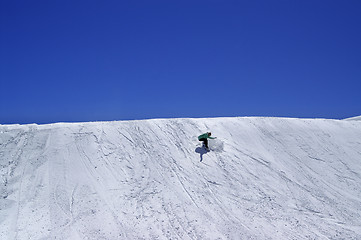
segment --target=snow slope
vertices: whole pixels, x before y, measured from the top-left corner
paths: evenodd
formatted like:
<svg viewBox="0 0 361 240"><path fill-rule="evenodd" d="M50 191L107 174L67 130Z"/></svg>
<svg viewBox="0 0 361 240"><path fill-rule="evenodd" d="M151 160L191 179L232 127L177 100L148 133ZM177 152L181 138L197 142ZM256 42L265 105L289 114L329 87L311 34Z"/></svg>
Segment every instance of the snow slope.
<svg viewBox="0 0 361 240"><path fill-rule="evenodd" d="M355 116L357 117L353 117L345 119L343 120L354 121L361 121L361 116Z"/></svg>
<svg viewBox="0 0 361 240"><path fill-rule="evenodd" d="M162 119L134 121L83 123L62 123L46 125L0 125L0 162L1 166L0 201L0 239L361 239L361 121L351 121L314 119L257 118L215 118L211 119ZM214 150L208 153L203 151L196 137L209 130L219 138L211 144Z"/></svg>

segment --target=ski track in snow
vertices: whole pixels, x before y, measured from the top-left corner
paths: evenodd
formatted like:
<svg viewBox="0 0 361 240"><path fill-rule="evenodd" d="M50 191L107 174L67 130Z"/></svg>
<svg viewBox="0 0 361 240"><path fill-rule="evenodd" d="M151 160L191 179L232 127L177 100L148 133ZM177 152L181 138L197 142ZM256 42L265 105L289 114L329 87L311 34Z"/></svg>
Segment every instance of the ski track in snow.
<svg viewBox="0 0 361 240"><path fill-rule="evenodd" d="M113 122L63 123L44 125L0 125L0 239L361 239L361 121L245 117L238 118L184 119L161 119ZM214 151L202 152L196 136L210 130L218 138L209 144Z"/></svg>

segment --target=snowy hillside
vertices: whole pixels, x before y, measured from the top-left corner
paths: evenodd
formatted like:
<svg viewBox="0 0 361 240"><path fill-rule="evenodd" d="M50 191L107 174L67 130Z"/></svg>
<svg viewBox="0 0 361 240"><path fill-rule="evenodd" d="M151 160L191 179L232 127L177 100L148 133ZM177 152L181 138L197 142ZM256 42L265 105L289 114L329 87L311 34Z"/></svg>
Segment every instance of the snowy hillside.
<svg viewBox="0 0 361 240"><path fill-rule="evenodd" d="M361 121L266 118L215 118L211 119L175 119L86 123L62 123L46 125L0 125L0 162L1 166L0 201L0 239L361 239ZM213 151L207 153L200 146L196 136L210 130L217 139L211 143Z"/></svg>
<svg viewBox="0 0 361 240"><path fill-rule="evenodd" d="M361 121L361 116L356 116L358 117L353 117L345 119L345 120L352 121Z"/></svg>

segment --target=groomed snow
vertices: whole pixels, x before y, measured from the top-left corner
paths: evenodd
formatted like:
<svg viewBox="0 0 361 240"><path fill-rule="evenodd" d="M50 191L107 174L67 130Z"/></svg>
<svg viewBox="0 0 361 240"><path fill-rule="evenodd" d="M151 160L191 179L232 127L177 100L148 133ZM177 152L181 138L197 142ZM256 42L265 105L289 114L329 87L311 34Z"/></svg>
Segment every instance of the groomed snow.
<svg viewBox="0 0 361 240"><path fill-rule="evenodd" d="M0 125L0 162L1 166L0 203L0 239L361 239L361 121L313 119L259 118L214 118L210 119L162 119L135 121L80 123L62 123L46 125ZM207 153L200 146L196 136L210 130L218 139L210 143L212 151Z"/></svg>

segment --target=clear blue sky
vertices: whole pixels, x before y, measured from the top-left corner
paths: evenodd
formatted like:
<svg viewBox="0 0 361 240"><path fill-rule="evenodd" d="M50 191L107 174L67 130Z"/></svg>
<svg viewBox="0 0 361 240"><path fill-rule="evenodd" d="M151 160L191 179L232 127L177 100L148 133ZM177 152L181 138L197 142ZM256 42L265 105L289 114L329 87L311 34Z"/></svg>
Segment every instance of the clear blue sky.
<svg viewBox="0 0 361 240"><path fill-rule="evenodd" d="M88 1L67 0L39 1L0 1L0 123L46 123L64 121L83 121L181 117L254 116L270 116L344 118L361 114L361 1L303 0L228 1L224 0L190 1Z"/></svg>

